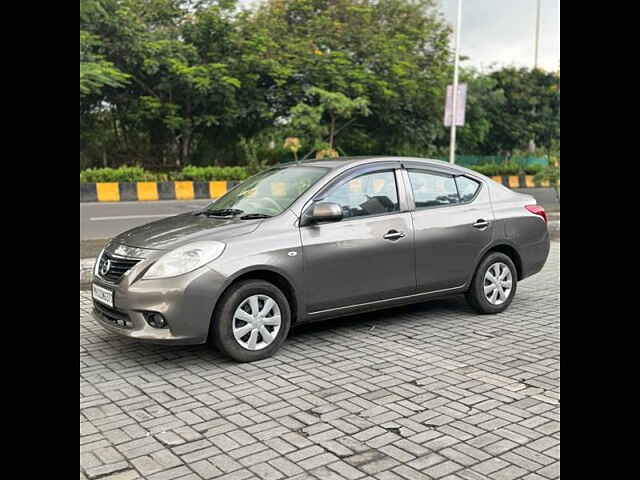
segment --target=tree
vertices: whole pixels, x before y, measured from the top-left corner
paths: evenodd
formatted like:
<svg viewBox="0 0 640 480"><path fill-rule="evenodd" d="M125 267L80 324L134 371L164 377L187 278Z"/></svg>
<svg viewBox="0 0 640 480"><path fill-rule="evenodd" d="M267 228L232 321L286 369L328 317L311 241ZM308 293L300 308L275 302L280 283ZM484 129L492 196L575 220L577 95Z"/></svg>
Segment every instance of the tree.
<svg viewBox="0 0 640 480"><path fill-rule="evenodd" d="M367 98L371 115L355 114L348 130L341 133L340 145L346 153L392 153L411 145L418 149L427 149L439 133L438 123L441 115L443 94L450 69L449 29L435 8L436 2L432 0L287 0L267 0L252 14L243 17L241 29L244 38L243 61L255 73L257 83L264 87L275 124L286 121L293 108L298 107L298 117L317 118L317 113L308 109L307 92L311 87L352 99Z"/></svg>
<svg viewBox="0 0 640 480"><path fill-rule="evenodd" d="M517 149L524 150L528 147L529 142L533 139L539 147L550 148L553 142L560 139L560 107L559 74L552 72L545 72L539 69L534 70L510 68L505 68L491 73L489 77L496 82L494 89L502 92L505 100L499 109L495 109L492 116L492 126L487 141L495 151L501 151L512 152Z"/></svg>
<svg viewBox="0 0 640 480"><path fill-rule="evenodd" d="M81 145L89 163L143 163L149 166L175 166L187 163L240 162L245 156L240 139L252 139L260 157L271 153L262 145L265 138L285 140L293 108L298 107L296 118L301 121L304 108L317 109L322 101L324 108L316 124L327 133L315 132L310 143L323 138L329 147L338 145L343 153L396 153L403 150L429 150L438 134L442 99L450 68L449 30L434 6L436 0L267 0L255 9L236 11L234 0L82 0L81 13L81 52L86 52L81 67ZM307 93L317 87L316 96Z"/></svg>
<svg viewBox="0 0 640 480"><path fill-rule="evenodd" d="M291 110L291 126L294 131L298 130L307 133L310 139L310 144L314 150L336 150L336 137L352 123L353 117L359 115L366 117L370 114L368 98L360 97L352 99L341 93L329 92L320 88L312 87L307 92L307 100L299 104ZM340 120L347 121L341 125L337 125Z"/></svg>
<svg viewBox="0 0 640 480"><path fill-rule="evenodd" d="M448 150L448 132L442 125L445 91L452 74L452 53L449 42L450 30L437 8L437 0L264 0L257 7L238 9L236 0L80 0L80 86L81 166L136 164L169 170L186 164L244 165L290 158L290 152L282 146L287 136L301 137L302 148L351 155L381 154L435 156ZM559 142L559 74L508 68L486 73L463 69L462 78L469 86L467 125L459 130L459 148L462 153L487 155L524 149L532 138L542 149Z"/></svg>
<svg viewBox="0 0 640 480"><path fill-rule="evenodd" d="M458 129L458 150L462 153L470 155L492 155L510 156L519 151L527 151L530 141L534 139L539 147L548 151L560 139L560 117L559 74L509 67L483 73L471 68L462 69L461 81L468 84L468 94L465 126ZM443 128L436 143L442 152L449 151L449 130Z"/></svg>
<svg viewBox="0 0 640 480"><path fill-rule="evenodd" d="M490 76L481 73L473 69L464 69L461 74L461 81L468 86L466 121L465 126L458 129L458 150L469 154L482 155L495 155L497 152L494 145L488 140L493 127L494 118L500 115L506 101L503 91L497 87L497 81ZM441 144L448 148L449 135L446 129Z"/></svg>
<svg viewBox="0 0 640 480"><path fill-rule="evenodd" d="M233 123L236 90L241 87L241 82L229 70L226 41L232 30L231 12L236 2L192 2L181 0L114 0L108 4L109 12L90 24L95 38L100 38L105 50L104 62L126 75L130 82L126 89L113 89L105 91L101 101L108 104L114 116L114 135L122 137L124 143L130 145L139 131L148 131L149 156L159 157L161 164L183 165L190 160L194 148L205 134L215 127ZM215 38L220 44L212 43Z"/></svg>
<svg viewBox="0 0 640 480"><path fill-rule="evenodd" d="M106 14L101 1L97 0L81 0L80 7L80 96L99 95L104 87L121 87L125 85L129 77L114 67L112 63L105 60L101 52L102 47L101 38L83 29L83 26Z"/></svg>
<svg viewBox="0 0 640 480"><path fill-rule="evenodd" d="M92 50L99 44L99 40L87 32L80 31L80 96L86 96L100 94L103 88L107 87L122 87L128 82L129 76L115 68L112 63L104 60L102 56Z"/></svg>

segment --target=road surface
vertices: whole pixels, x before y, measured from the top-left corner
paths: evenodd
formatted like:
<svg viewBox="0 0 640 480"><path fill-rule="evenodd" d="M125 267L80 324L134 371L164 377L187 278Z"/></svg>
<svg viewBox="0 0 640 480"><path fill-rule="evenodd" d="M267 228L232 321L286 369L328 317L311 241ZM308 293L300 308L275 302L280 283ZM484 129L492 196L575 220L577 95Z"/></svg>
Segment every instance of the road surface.
<svg viewBox="0 0 640 480"><path fill-rule="evenodd" d="M196 200L192 201L125 202L115 203L80 203L80 240L94 240L110 238L129 229L163 218L201 208L209 204L212 200Z"/></svg>
<svg viewBox="0 0 640 480"><path fill-rule="evenodd" d="M195 200L191 201L126 202L114 203L80 203L80 258L91 258L97 255L107 239L111 238L134 227L143 225L156 220L201 208L209 204L212 200Z"/></svg>

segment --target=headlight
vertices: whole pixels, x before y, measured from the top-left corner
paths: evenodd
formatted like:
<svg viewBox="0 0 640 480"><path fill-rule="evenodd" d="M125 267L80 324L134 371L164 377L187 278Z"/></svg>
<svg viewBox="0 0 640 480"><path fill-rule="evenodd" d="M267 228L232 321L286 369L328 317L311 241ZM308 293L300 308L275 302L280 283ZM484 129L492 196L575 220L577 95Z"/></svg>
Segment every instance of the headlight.
<svg viewBox="0 0 640 480"><path fill-rule="evenodd" d="M212 241L203 241L201 242L195 242L178 248L164 255L144 274L143 279L154 279L174 277L188 273L218 258L223 252L225 248L225 244L220 242Z"/></svg>
<svg viewBox="0 0 640 480"><path fill-rule="evenodd" d="M99 274L100 261L102 256L104 253L105 249L103 248L97 258L94 266L94 277L97 277Z"/></svg>

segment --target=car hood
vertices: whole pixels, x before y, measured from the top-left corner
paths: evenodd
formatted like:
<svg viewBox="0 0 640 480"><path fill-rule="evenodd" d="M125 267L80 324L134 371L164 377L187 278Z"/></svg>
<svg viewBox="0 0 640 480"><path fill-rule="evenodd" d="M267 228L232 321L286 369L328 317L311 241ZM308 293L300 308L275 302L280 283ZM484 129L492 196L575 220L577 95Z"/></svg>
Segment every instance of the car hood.
<svg viewBox="0 0 640 480"><path fill-rule="evenodd" d="M171 250L185 244L202 240L212 240L223 241L230 238L249 234L256 230L263 220L241 220L237 218L213 218L202 215L196 216L192 213L188 213L164 219L132 229L119 235L113 239L113 243L138 248L160 250Z"/></svg>

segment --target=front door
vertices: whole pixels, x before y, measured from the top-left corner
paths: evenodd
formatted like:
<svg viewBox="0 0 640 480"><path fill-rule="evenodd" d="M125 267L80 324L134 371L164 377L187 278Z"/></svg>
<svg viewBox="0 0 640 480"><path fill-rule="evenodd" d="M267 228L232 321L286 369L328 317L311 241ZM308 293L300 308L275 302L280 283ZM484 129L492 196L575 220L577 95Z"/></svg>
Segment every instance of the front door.
<svg viewBox="0 0 640 480"><path fill-rule="evenodd" d="M339 222L301 227L305 274L305 294L308 313L316 313L338 308L363 304L411 294L415 289L415 254L411 213L401 210L401 200L398 192L397 175L393 168L348 175L322 196L322 201L336 203L342 206L345 218Z"/></svg>

